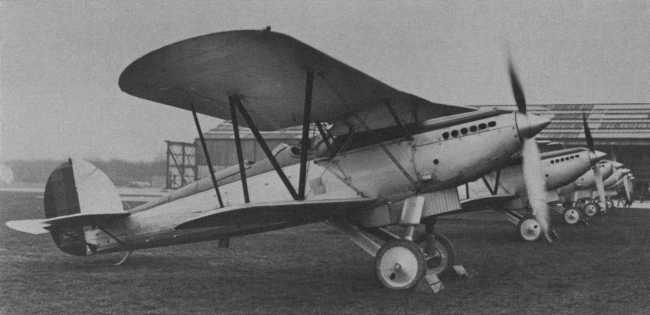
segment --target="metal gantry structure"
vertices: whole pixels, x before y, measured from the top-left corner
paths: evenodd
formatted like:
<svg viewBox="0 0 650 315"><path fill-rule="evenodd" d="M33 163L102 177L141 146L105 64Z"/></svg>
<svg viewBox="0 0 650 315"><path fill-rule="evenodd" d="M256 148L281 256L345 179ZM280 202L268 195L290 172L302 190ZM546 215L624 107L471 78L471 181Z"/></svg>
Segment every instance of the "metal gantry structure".
<svg viewBox="0 0 650 315"><path fill-rule="evenodd" d="M165 142L167 146L166 153L166 189L177 189L198 179L198 174L196 157L194 144L176 141L168 141Z"/></svg>

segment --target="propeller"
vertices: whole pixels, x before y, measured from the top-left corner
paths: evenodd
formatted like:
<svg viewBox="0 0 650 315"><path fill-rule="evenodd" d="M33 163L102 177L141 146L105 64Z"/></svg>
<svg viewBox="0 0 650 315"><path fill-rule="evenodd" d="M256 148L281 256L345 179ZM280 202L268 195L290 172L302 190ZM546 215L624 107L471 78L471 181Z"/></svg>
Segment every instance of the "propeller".
<svg viewBox="0 0 650 315"><path fill-rule="evenodd" d="M603 177L598 164L593 164L592 169L594 174L596 185L597 190L602 209L605 210L607 205L603 180ZM593 154L595 154L594 144L590 129L588 125L585 113L582 113L582 117L585 136L588 147Z"/></svg>
<svg viewBox="0 0 650 315"><path fill-rule="evenodd" d="M626 196L625 196L628 203L631 203L631 199L632 187L632 176L633 175L629 174L625 176L624 179L623 183Z"/></svg>
<svg viewBox="0 0 650 315"><path fill-rule="evenodd" d="M550 221L549 208L546 200L547 193L545 187L545 183L542 169L540 153L534 135L536 132L522 135L523 144L522 151L522 165L524 181L529 202L533 215L538 222L545 237L548 242L552 242L549 232L551 225ZM513 94L519 112L530 124L535 118L527 114L526 102L524 92L516 71L511 59L509 57L508 62L508 71ZM545 122L544 126L549 122Z"/></svg>

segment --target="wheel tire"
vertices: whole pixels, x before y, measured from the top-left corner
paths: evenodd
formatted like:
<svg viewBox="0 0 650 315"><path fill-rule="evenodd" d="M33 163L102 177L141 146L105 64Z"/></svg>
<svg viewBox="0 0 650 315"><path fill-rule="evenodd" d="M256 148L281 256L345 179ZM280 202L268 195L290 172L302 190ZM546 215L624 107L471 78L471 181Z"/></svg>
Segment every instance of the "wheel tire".
<svg viewBox="0 0 650 315"><path fill-rule="evenodd" d="M569 208L564 210L563 215L564 222L570 225L574 225L578 223L580 220L580 213L577 209Z"/></svg>
<svg viewBox="0 0 650 315"><path fill-rule="evenodd" d="M607 209L612 209L614 206L614 204L612 200L608 200L606 201Z"/></svg>
<svg viewBox="0 0 650 315"><path fill-rule="evenodd" d="M424 255L420 247L413 242L405 240L392 240L385 243L378 252L375 259L375 274L381 284L385 287L394 290L406 290L415 286L424 276L426 267Z"/></svg>
<svg viewBox="0 0 650 315"><path fill-rule="evenodd" d="M583 208L583 212L587 217L591 217L595 216L598 212L598 207L596 204L592 203L587 203Z"/></svg>
<svg viewBox="0 0 650 315"><path fill-rule="evenodd" d="M541 225L539 223L535 218L531 217L525 217L519 221L517 228L519 235L522 240L532 242L536 241L540 238L542 233L541 229Z"/></svg>
<svg viewBox="0 0 650 315"><path fill-rule="evenodd" d="M423 252L425 259L425 265L427 272L432 272L436 274L440 274L445 272L453 266L455 262L455 251L451 242L448 238L441 234L437 233L427 233L418 237L415 242L419 245Z"/></svg>

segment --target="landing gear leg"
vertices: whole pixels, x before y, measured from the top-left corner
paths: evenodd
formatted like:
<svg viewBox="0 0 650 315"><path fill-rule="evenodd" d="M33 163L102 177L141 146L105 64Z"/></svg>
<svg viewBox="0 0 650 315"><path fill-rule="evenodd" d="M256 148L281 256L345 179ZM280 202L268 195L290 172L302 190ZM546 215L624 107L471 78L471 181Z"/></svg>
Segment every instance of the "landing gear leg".
<svg viewBox="0 0 650 315"><path fill-rule="evenodd" d="M431 290L436 293L444 288L438 276L443 271L453 269L458 275L468 276L462 265L454 265L455 251L450 241L440 233L436 233L433 228L435 221L425 219L426 234L415 236L414 229L407 227L406 235L400 236L384 228L363 229L343 219L330 219L330 224L348 235L353 242L367 253L375 258L375 273L380 283L387 288L397 290L403 290L415 287L423 277ZM414 240L408 240L410 236Z"/></svg>
<svg viewBox="0 0 650 315"><path fill-rule="evenodd" d="M459 276L466 277L468 274L463 266L455 264L456 253L451 241L442 234L435 231L435 225L436 221L435 217L424 218L425 233L419 236L415 241L420 247L424 253L426 269L425 279L430 288L436 293L444 287L438 277L439 275L452 270Z"/></svg>

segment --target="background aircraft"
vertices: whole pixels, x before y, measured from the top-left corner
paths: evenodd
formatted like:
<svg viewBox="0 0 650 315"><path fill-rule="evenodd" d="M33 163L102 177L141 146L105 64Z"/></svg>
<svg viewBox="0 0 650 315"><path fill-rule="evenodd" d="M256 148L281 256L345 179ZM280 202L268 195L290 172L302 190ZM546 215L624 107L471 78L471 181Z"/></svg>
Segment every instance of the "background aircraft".
<svg viewBox="0 0 650 315"><path fill-rule="evenodd" d="M542 229L539 221L528 212L527 207L529 197L523 177L523 171L520 157L514 157L507 166L492 173L487 174L478 181L466 183L464 187L466 200L461 203L464 211L472 211L490 209L504 213L509 220L514 224L521 239L528 241L536 241L542 234ZM545 152L541 155L541 162L544 185L544 194L537 197L550 205L558 203L559 197L555 190L575 180L600 160L606 156L604 152L596 151L593 147L593 142L587 141L591 148L574 148L557 150ZM560 212L567 223L574 224L580 220L580 213L572 207L564 207L552 207ZM590 134L586 119L583 115L585 134ZM526 210L523 215L519 210Z"/></svg>
<svg viewBox="0 0 650 315"><path fill-rule="evenodd" d="M469 183L458 188L465 190L465 194L468 198L462 201L463 211L492 210L503 213L517 228L518 235L525 241L536 241L542 234L540 224L529 212L527 208L527 196L524 181L523 183L521 166L515 158L513 164L486 175L480 180ZM542 163L546 190L545 201L550 205L558 201L558 197L554 190L574 180L591 167L596 162L604 157L605 153L597 151L593 152L585 148L573 148L546 152L542 153ZM580 218L579 214L575 213L575 209L558 209L564 216L573 215L576 223ZM519 211L525 210L524 215Z"/></svg>
<svg viewBox="0 0 650 315"><path fill-rule="evenodd" d="M50 232L60 250L80 256L218 239L226 246L230 237L284 228L319 221L326 221L348 234L354 242L375 258L375 274L384 286L391 289L409 289L424 278L434 291L442 287L437 275L450 267L462 270L454 261L454 250L449 240L435 230L435 216L460 209L456 186L503 166L516 151L522 151L523 175L534 216L547 236L549 226L548 207L540 197L544 193L538 149L533 137L549 123L547 119L527 113L524 94L513 66L509 64L509 74L518 112L478 111L471 108L433 103L395 89L289 36L267 30L260 31L230 31L196 37L163 47L140 58L126 68L119 78L120 88L127 93L152 101L191 110L210 168L210 163L197 115L201 113L233 121L239 164L217 173L210 169L210 176L154 201L124 212L114 187L106 175L87 162L75 160L65 162L51 174L46 186L44 202L47 219L11 221L6 225L17 230L37 234ZM284 128L302 124L302 138L299 145L270 150L259 131ZM238 130L239 121L251 129L267 159L251 164L243 161ZM311 126L318 128L319 136L308 138ZM388 226L402 226L403 230L387 230ZM416 233L419 226L424 226L425 234ZM322 123L330 123L332 128L325 129Z"/></svg>
<svg viewBox="0 0 650 315"><path fill-rule="evenodd" d="M597 214L602 206L600 204L600 193L597 188L599 175L606 178L612 176L616 169L623 165L618 162L605 160L595 165L599 170L598 175L593 172L594 168L586 172L573 182L561 187L557 189L557 193L560 198L560 202L568 208L570 207L578 210L587 217L592 217ZM594 195L595 193L598 201L594 201ZM603 196L604 194L604 180L603 182ZM604 205L607 205L606 200Z"/></svg>

